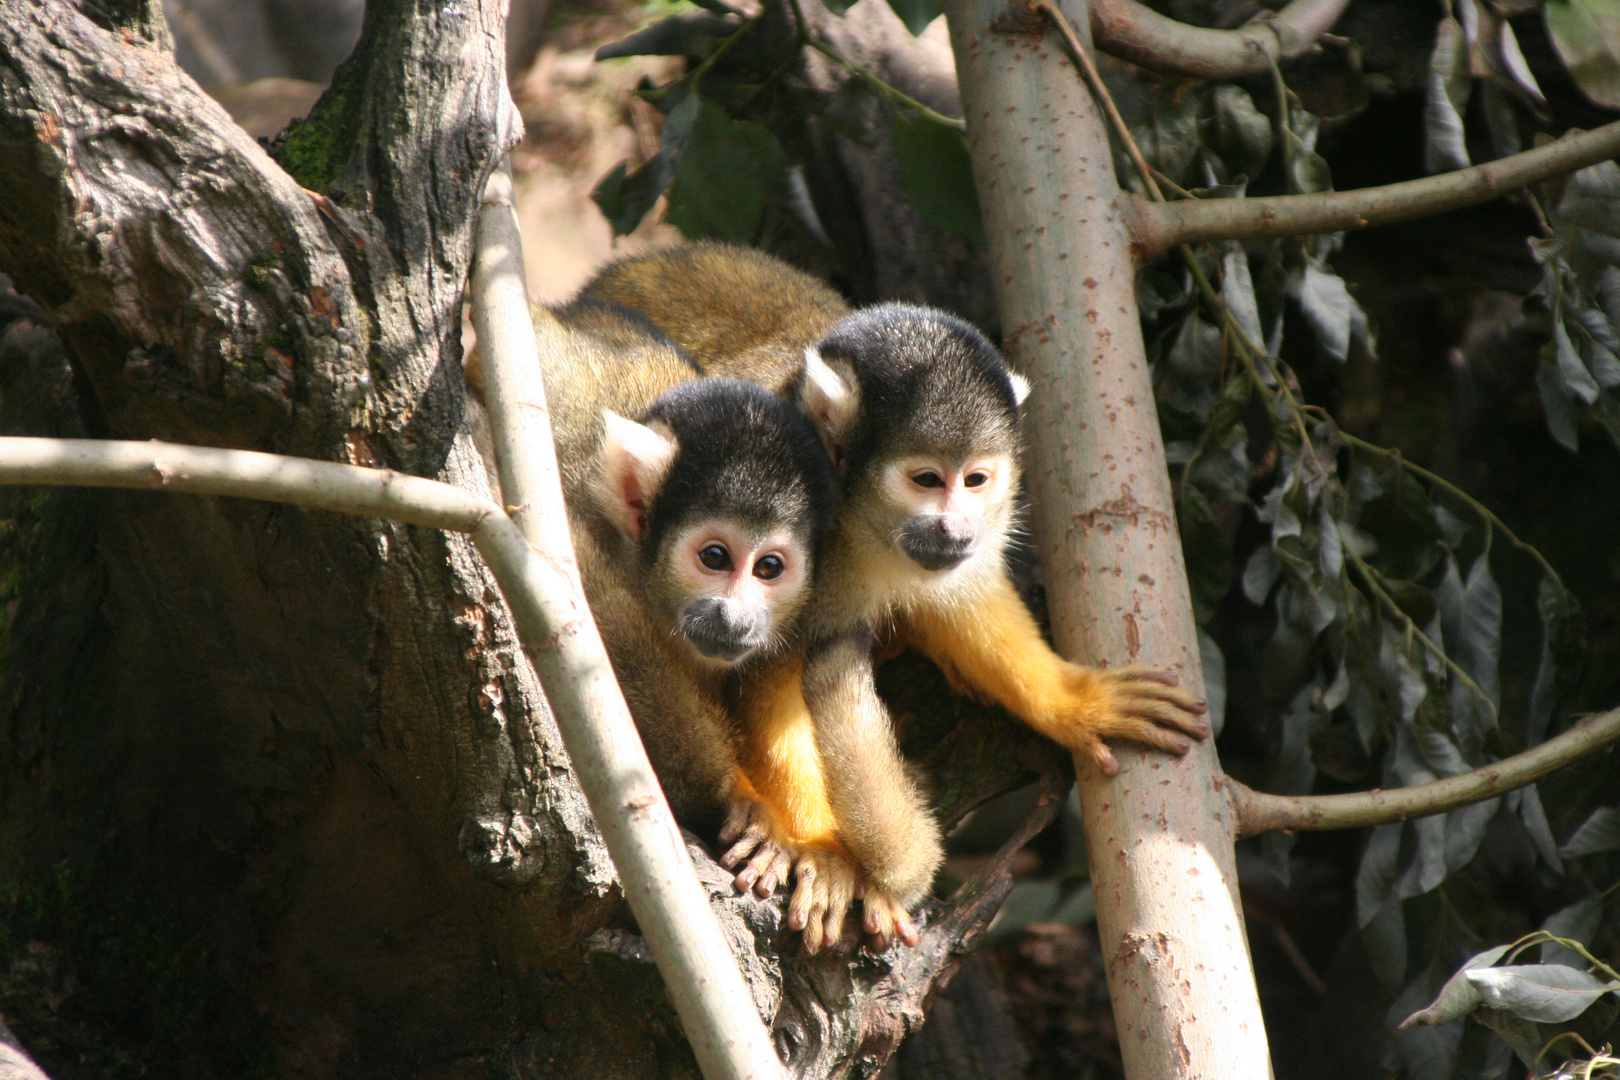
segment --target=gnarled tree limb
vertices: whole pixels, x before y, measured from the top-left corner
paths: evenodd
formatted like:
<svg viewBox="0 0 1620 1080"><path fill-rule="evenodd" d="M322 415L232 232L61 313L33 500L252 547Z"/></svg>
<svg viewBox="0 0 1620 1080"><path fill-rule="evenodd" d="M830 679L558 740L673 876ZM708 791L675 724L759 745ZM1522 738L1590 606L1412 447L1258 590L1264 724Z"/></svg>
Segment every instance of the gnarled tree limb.
<svg viewBox="0 0 1620 1080"><path fill-rule="evenodd" d="M1094 42L1101 51L1141 65L1178 74L1206 78L1233 78L1265 71L1274 60L1291 58L1305 52L1336 22L1349 0L1295 0L1281 11L1234 30L1220 30L1188 25L1159 14L1136 0L1090 0L1090 25Z"/></svg>
<svg viewBox="0 0 1620 1080"><path fill-rule="evenodd" d="M1569 173L1620 154L1620 120L1592 130L1569 135L1547 145L1467 169L1379 187L1304 195L1150 203L1127 192L1118 200L1140 262L1152 261L1177 244L1227 239L1249 239L1339 231L1391 223L1485 202L1548 178Z"/></svg>

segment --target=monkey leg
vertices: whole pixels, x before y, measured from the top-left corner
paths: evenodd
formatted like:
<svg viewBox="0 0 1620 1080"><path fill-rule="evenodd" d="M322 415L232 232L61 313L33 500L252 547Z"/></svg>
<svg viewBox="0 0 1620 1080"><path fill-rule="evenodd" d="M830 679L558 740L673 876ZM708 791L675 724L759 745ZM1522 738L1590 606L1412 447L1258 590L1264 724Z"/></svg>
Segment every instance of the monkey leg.
<svg viewBox="0 0 1620 1080"><path fill-rule="evenodd" d="M873 684L869 637L862 632L819 642L810 650L805 662L804 687L839 835L861 867L863 896L863 928L874 948L885 948L893 937L915 945L918 936L906 912L927 892L943 856L940 832L921 791L901 757L888 713Z"/></svg>
<svg viewBox="0 0 1620 1080"><path fill-rule="evenodd" d="M1106 776L1118 773L1118 763L1104 739L1125 738L1177 754L1187 753L1191 738L1202 739L1210 733L1209 725L1199 718L1208 705L1178 687L1174 672L1142 667L1091 669L1072 664L1051 651L1010 580L1003 575L968 608L956 609L920 605L907 612L903 632L908 640L942 667L950 681L975 696L998 702L1041 733L1071 750L1092 757Z"/></svg>
<svg viewBox="0 0 1620 1080"><path fill-rule="evenodd" d="M788 908L788 927L803 932L804 949L810 954L839 939L859 878L859 868L839 836L838 824L831 806L814 728L802 689L802 667L798 654L789 654L764 669L748 673L739 692L739 710L745 721L740 742L741 763L735 783L732 810L720 839L731 846L720 861L729 868L740 867L734 884L767 897L791 870L795 881Z"/></svg>

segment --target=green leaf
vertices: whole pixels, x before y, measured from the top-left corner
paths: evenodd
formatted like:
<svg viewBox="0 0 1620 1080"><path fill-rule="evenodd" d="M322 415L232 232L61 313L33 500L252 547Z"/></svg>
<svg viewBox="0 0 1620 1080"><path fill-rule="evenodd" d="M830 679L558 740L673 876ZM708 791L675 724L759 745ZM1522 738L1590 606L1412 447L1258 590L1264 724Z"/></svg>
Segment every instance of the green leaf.
<svg viewBox="0 0 1620 1080"><path fill-rule="evenodd" d="M1600 894L1577 902L1562 909L1547 918L1541 928L1557 936L1577 941L1589 946L1600 928L1606 897ZM1556 942L1549 941L1541 944L1539 960L1543 963L1558 963L1576 967L1586 967L1586 961L1579 953ZM1615 846L1620 848L1620 835L1617 834Z"/></svg>
<svg viewBox="0 0 1620 1080"><path fill-rule="evenodd" d="M1502 623L1502 597L1486 557L1481 554L1471 569L1463 591L1462 616L1456 650L1458 663L1471 676L1495 707L1500 705L1500 658Z"/></svg>
<svg viewBox="0 0 1620 1080"><path fill-rule="evenodd" d="M1468 62L1469 47L1462 26L1448 14L1438 25L1436 43L1431 56L1426 89L1425 122L1425 168L1432 173L1467 168L1470 164L1467 150L1463 119L1472 85Z"/></svg>
<svg viewBox="0 0 1620 1080"><path fill-rule="evenodd" d="M984 242L983 223L965 135L956 128L939 123L913 110L896 108L891 118L891 132L897 156L901 183L918 214L930 224L975 242Z"/></svg>
<svg viewBox="0 0 1620 1080"><path fill-rule="evenodd" d="M785 171L785 155L773 134L758 122L734 120L715 102L702 100L681 151L670 190L667 219L689 238L716 237L741 242L751 238L762 216L767 188ZM687 100L698 102L695 92Z"/></svg>
<svg viewBox="0 0 1620 1080"><path fill-rule="evenodd" d="M1545 1023L1560 1023L1576 1017L1604 994L1620 988L1620 983L1605 983L1587 972L1563 965L1537 964L1482 969L1468 972L1467 977L1479 992L1487 1006L1507 1010L1524 1019Z"/></svg>
<svg viewBox="0 0 1620 1080"><path fill-rule="evenodd" d="M1578 452L1577 416L1572 402L1565 389L1565 385L1555 358L1556 348L1552 341L1543 348L1536 375L1536 382L1549 432L1558 443L1573 453Z"/></svg>
<svg viewBox="0 0 1620 1080"><path fill-rule="evenodd" d="M888 0L890 7L914 36L920 35L937 18L943 13L942 3L938 0Z"/></svg>
<svg viewBox="0 0 1620 1080"><path fill-rule="evenodd" d="M1343 363L1348 357L1354 323L1357 317L1366 320L1356 301L1351 297L1343 279L1329 270L1307 263L1293 293L1301 305L1301 311L1314 330L1323 348L1334 359Z"/></svg>
<svg viewBox="0 0 1620 1080"><path fill-rule="evenodd" d="M660 152L633 172L627 173L627 163L620 163L599 183L592 197L612 225L616 236L633 232L669 186L676 170L676 160L692 127L699 105L697 95L685 92L669 111L662 130Z"/></svg>
<svg viewBox="0 0 1620 1080"><path fill-rule="evenodd" d="M1542 652L1531 693L1526 744L1533 747L1544 738L1557 704L1579 676L1584 653L1582 628L1576 601L1549 577L1542 577L1539 587L1538 605L1542 629Z"/></svg>
<svg viewBox="0 0 1620 1080"><path fill-rule="evenodd" d="M1582 824L1559 851L1562 855L1569 858L1576 858L1620 849L1620 807L1599 807Z"/></svg>
<svg viewBox="0 0 1620 1080"><path fill-rule="evenodd" d="M1589 406L1596 401L1600 391L1598 384L1581 359L1572 342L1562 320L1557 320L1553 327L1553 342L1558 372L1565 388L1570 394Z"/></svg>
<svg viewBox="0 0 1620 1080"><path fill-rule="evenodd" d="M823 5L835 15L842 16L853 6L855 0L823 0Z"/></svg>
<svg viewBox="0 0 1620 1080"><path fill-rule="evenodd" d="M723 41L736 32L740 24L733 20L702 12L690 12L655 22L616 42L601 46L594 55L598 61L641 55L679 56L701 61L713 53Z"/></svg>
<svg viewBox="0 0 1620 1080"><path fill-rule="evenodd" d="M1545 11L1546 23L1555 48L1567 71L1584 93L1594 102L1609 108L1620 108L1620 3L1615 0L1546 0Z"/></svg>
<svg viewBox="0 0 1620 1080"><path fill-rule="evenodd" d="M1507 953L1511 945L1502 945L1482 952L1471 958L1449 978L1431 1004L1407 1017L1399 1026L1402 1031L1417 1025L1433 1026L1467 1015L1482 1003L1484 999L1477 987L1469 981L1468 973L1475 970L1491 967Z"/></svg>
<svg viewBox="0 0 1620 1080"><path fill-rule="evenodd" d="M1256 297L1247 255L1240 244L1233 242L1228 245L1222 260L1222 274L1221 293L1222 301L1250 341L1263 348L1264 335L1261 329Z"/></svg>
<svg viewBox="0 0 1620 1080"><path fill-rule="evenodd" d="M1155 168L1173 181L1185 187L1191 179L1189 172L1199 150L1198 134L1200 103L1198 94L1186 94L1179 100L1149 111L1143 119L1131 125L1131 131L1145 159Z"/></svg>
<svg viewBox="0 0 1620 1080"><path fill-rule="evenodd" d="M1247 91L1231 83L1222 83L1215 86L1213 116L1204 126L1206 144L1219 156L1229 176L1257 177L1270 159L1273 141L1273 129L1270 119L1257 109Z"/></svg>

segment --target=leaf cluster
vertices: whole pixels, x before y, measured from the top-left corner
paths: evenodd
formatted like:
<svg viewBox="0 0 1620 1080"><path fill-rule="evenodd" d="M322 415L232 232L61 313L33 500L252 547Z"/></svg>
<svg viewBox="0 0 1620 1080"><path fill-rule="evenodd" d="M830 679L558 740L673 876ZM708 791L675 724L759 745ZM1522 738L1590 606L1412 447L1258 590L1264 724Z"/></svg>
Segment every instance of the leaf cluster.
<svg viewBox="0 0 1620 1080"><path fill-rule="evenodd" d="M842 137L868 147L886 140L894 153L902 186L922 220L955 235L982 242L983 230L962 121L936 113L813 37L795 0L769 5L758 15L746 16L718 0L707 0L704 12L675 14L599 51L599 59L638 55L677 55L690 61L687 74L663 86L644 85L637 92L664 115L659 150L646 162L621 162L599 184L593 196L619 235L632 231L666 197L666 218L688 237L757 242L768 223L785 223L826 247L829 243L805 169L810 151L803 134L806 118L814 118ZM816 51L845 72L846 79L832 92L815 87L804 76L804 57ZM915 34L941 14L936 0L890 0L892 8ZM833 2L827 7L840 16L851 4Z"/></svg>

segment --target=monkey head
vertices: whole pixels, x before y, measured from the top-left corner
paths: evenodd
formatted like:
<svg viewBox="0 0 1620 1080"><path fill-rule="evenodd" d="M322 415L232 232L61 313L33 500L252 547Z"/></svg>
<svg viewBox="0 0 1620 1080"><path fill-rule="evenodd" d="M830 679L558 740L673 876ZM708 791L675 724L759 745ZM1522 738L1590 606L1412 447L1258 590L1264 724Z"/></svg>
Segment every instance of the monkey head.
<svg viewBox="0 0 1620 1080"><path fill-rule="evenodd" d="M719 666L771 651L781 643L809 595L816 554L836 508L836 476L813 427L798 408L760 387L733 379L700 379L677 386L658 399L639 423L607 412L596 492L598 504L634 549L646 594L669 618L671 632L682 636L700 657Z"/></svg>
<svg viewBox="0 0 1620 1080"><path fill-rule="evenodd" d="M798 395L841 470L845 520L865 533L867 541L887 546L912 572L932 576L973 565L998 566L1011 525L1019 471L1019 405L1028 391L1027 381L1009 371L996 349L973 326L936 310L905 304L882 304L843 317L807 356Z"/></svg>

